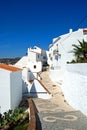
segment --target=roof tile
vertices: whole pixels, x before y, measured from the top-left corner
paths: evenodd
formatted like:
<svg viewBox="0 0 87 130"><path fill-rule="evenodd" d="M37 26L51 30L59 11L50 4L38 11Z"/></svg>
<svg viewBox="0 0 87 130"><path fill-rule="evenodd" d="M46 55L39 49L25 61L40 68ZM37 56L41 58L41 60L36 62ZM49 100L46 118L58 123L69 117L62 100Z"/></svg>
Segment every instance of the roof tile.
<svg viewBox="0 0 87 130"><path fill-rule="evenodd" d="M4 64L0 64L0 68L10 71L14 72L17 71L21 70L21 69L13 66Z"/></svg>

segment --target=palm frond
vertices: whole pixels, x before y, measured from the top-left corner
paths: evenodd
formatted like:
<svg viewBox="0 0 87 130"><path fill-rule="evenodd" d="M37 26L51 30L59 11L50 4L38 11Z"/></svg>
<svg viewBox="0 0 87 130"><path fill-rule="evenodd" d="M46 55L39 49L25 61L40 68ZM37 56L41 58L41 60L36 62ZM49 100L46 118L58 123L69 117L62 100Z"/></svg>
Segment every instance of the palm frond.
<svg viewBox="0 0 87 130"><path fill-rule="evenodd" d="M87 57L86 58L87 50L87 42L83 40L82 41L82 42L78 40L79 44L78 45L74 44L71 46L73 46L73 50L70 52L75 54L74 55L77 60L77 61L81 61L79 60L82 59L82 56L85 60Z"/></svg>

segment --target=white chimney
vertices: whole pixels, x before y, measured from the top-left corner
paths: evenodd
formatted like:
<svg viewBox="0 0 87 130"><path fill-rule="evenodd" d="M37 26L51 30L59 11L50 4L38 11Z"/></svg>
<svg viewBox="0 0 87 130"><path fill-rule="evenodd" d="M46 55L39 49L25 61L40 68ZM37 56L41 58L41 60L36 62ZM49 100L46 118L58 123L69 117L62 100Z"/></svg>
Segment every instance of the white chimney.
<svg viewBox="0 0 87 130"><path fill-rule="evenodd" d="M71 29L69 29L69 33L72 33L74 31Z"/></svg>

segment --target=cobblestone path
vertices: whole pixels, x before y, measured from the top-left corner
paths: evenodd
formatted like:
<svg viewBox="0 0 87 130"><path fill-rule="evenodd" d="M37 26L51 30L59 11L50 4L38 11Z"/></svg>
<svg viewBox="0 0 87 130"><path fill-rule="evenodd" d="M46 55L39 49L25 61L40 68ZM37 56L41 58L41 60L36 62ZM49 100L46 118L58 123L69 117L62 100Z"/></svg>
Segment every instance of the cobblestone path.
<svg viewBox="0 0 87 130"><path fill-rule="evenodd" d="M42 82L46 87L52 94L52 98L47 100L43 99L35 98L33 100L35 104L37 112L37 130L87 130L87 117L84 115L79 111L77 111L70 106L66 101L64 98L64 96L62 92L60 87L55 83L52 82L49 77L49 73L48 71L41 73L42 81Z"/></svg>

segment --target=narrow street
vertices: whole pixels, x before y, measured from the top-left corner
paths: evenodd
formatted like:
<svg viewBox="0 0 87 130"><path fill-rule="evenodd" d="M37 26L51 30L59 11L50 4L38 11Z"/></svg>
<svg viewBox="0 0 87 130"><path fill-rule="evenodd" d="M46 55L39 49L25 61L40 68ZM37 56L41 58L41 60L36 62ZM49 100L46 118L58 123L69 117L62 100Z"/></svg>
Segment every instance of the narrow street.
<svg viewBox="0 0 87 130"><path fill-rule="evenodd" d="M33 101L34 101L37 112L37 130L87 130L87 117L84 115L79 111L77 111L70 106L66 101L64 98L64 96L62 92L60 87L55 83L52 82L49 77L49 71L46 71L41 73L42 80L41 80L42 82L45 86L52 94L52 98L47 100L36 98L33 99Z"/></svg>

